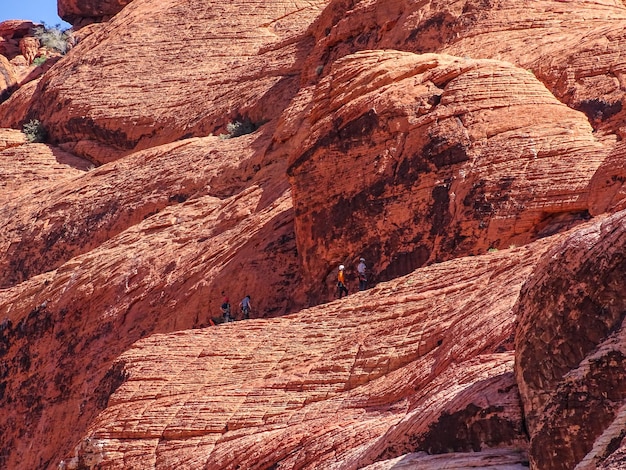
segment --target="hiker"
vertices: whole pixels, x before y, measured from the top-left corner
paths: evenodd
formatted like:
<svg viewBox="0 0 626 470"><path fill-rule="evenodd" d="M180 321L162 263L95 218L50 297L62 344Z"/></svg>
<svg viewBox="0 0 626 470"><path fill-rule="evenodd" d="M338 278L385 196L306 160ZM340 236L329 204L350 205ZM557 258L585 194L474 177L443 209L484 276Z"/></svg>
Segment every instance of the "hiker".
<svg viewBox="0 0 626 470"><path fill-rule="evenodd" d="M348 290L345 285L344 265L340 265L339 267L337 287L338 287L338 295L339 299L341 299L344 292L347 297L348 293Z"/></svg>
<svg viewBox="0 0 626 470"><path fill-rule="evenodd" d="M362 291L366 290L367 285L366 268L365 259L361 257L360 259L360 263L358 264L357 269L359 280L359 290Z"/></svg>
<svg viewBox="0 0 626 470"><path fill-rule="evenodd" d="M250 295L246 295L242 300L239 305L243 314L243 318L245 319L249 319L250 309L251 311L251 306L250 299L251 301Z"/></svg>
<svg viewBox="0 0 626 470"><path fill-rule="evenodd" d="M231 316L231 309L228 297L224 296L221 307L221 309L223 316L224 322L230 322L234 320Z"/></svg>

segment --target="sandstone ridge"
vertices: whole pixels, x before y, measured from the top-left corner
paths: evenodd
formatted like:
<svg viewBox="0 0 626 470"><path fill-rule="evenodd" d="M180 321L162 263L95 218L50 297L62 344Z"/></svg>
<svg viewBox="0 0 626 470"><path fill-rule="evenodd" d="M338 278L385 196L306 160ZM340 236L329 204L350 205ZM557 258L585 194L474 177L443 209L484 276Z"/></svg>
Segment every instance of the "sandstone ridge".
<svg viewBox="0 0 626 470"><path fill-rule="evenodd" d="M626 6L618 0L530 1L303 1L59 0L59 13L74 25L75 47L44 66L32 65L32 22L17 20L0 24L0 467L34 469L269 469L574 469L626 467L625 303L626 198L623 54ZM337 265L345 264L349 296L336 299ZM358 291L356 265L362 255L368 264L368 289ZM39 143L20 130L35 119L46 133ZM224 323L219 304L228 296L237 321ZM247 294L252 298L252 318L244 320L237 303Z"/></svg>

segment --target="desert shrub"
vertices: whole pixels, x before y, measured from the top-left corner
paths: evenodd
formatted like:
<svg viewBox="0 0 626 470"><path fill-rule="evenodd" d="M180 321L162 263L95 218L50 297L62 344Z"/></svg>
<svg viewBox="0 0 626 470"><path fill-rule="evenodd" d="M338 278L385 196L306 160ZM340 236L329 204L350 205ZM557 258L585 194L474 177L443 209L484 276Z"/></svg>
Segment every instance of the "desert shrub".
<svg viewBox="0 0 626 470"><path fill-rule="evenodd" d="M244 119L243 121L233 121L227 125L228 137L231 138L242 136L253 132L258 129L259 126L248 119Z"/></svg>
<svg viewBox="0 0 626 470"><path fill-rule="evenodd" d="M34 35L40 42L43 47L56 50L62 54L65 54L70 48L71 30L61 30L59 24L53 27L49 27L44 23L34 28Z"/></svg>
<svg viewBox="0 0 626 470"><path fill-rule="evenodd" d="M46 62L47 58L46 56L39 56L34 59L32 63L36 66L39 66Z"/></svg>
<svg viewBox="0 0 626 470"><path fill-rule="evenodd" d="M42 123L37 119L33 119L28 122L24 124L22 131L25 135L27 140L32 143L41 142L45 142L47 138L47 133Z"/></svg>

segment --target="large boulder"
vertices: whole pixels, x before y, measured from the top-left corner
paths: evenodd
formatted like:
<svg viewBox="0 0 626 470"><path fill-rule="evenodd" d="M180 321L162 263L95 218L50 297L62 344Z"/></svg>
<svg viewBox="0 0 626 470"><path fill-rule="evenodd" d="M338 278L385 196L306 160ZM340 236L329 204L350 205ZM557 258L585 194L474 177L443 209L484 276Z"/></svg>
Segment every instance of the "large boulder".
<svg viewBox="0 0 626 470"><path fill-rule="evenodd" d="M531 440L530 457L533 469L549 469L596 468L618 448L623 438L626 401L626 286L626 212L622 211L573 233L548 252L522 290L516 311L519 321L516 336L516 375L524 405L524 412Z"/></svg>
<svg viewBox="0 0 626 470"><path fill-rule="evenodd" d="M560 103L533 75L508 63L431 54L419 55L394 51L366 51L339 59L315 88L304 88L300 99L311 104L302 111L287 115L274 139L289 153L289 173L293 191L298 247L313 303L328 299L333 291L337 265L346 263L350 276L360 255L373 262L372 271L378 280L390 279L430 263L522 244L555 232L587 218L587 191L589 182L608 150L596 140L585 116ZM304 109L297 99L294 108Z"/></svg>
<svg viewBox="0 0 626 470"><path fill-rule="evenodd" d="M111 18L123 9L123 8L133 0L58 0L58 13L61 18L76 27L80 27L90 23L105 21Z"/></svg>

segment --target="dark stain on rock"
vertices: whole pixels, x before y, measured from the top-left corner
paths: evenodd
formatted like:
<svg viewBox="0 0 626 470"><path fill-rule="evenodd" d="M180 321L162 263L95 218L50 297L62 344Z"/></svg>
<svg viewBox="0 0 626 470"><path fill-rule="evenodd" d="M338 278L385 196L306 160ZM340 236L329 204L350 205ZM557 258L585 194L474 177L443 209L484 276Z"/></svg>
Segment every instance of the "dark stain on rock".
<svg viewBox="0 0 626 470"><path fill-rule="evenodd" d="M373 144L370 138L372 133L379 125L379 117L373 109L356 119L347 123L342 127L343 122L340 118L334 121L334 129L327 134L321 137L306 151L301 154L289 167L287 171L288 176L293 177L299 168L313 157L318 150L323 149L334 149L346 154L352 149L360 145L372 146Z"/></svg>
<svg viewBox="0 0 626 470"><path fill-rule="evenodd" d="M96 140L123 150L132 150L136 145L138 140L129 138L122 130L118 129L114 130L105 128L98 124L91 118L83 116L69 118L65 126L69 135L86 136L93 138Z"/></svg>
<svg viewBox="0 0 626 470"><path fill-rule="evenodd" d="M545 214L541 221L535 225L535 236L538 238L544 238L569 229L583 222L590 220L591 216L587 210L582 211L566 212Z"/></svg>
<svg viewBox="0 0 626 470"><path fill-rule="evenodd" d="M422 450L432 454L438 454L454 452L478 452L485 448L491 448L503 445L509 445L517 441L523 433L521 423L507 420L498 414L504 411L503 407L494 406L483 408L470 404L466 409L451 414L443 413L438 421L432 424L429 429L424 435L412 438L412 444L416 451Z"/></svg>
<svg viewBox="0 0 626 470"><path fill-rule="evenodd" d="M44 334L45 334L51 330L53 326L52 314L47 310L45 302L30 311L27 317L23 318L16 326L15 331L16 338L20 339L25 337L30 341L42 338Z"/></svg>
<svg viewBox="0 0 626 470"><path fill-rule="evenodd" d="M412 250L414 251L397 253L387 267L379 273L377 277L378 281L387 281L410 273L422 266L428 261L431 251L426 245L421 245Z"/></svg>
<svg viewBox="0 0 626 470"><path fill-rule="evenodd" d="M443 137L434 137L423 147L422 154L435 165L438 169L455 164L461 163L469 160L468 151L467 147L461 142L450 141Z"/></svg>
<svg viewBox="0 0 626 470"><path fill-rule="evenodd" d="M379 218L384 211L386 202L382 197L385 192L386 186L385 181L380 180L353 196L341 196L327 208L312 213L312 237L317 240L328 239L330 233L334 233L333 237L346 237L351 240L360 240L365 234L365 228L354 222L356 217L372 220Z"/></svg>
<svg viewBox="0 0 626 470"><path fill-rule="evenodd" d="M589 362L589 372L579 379L561 383L550 401L544 409L544 424L532 438L530 450L537 468L548 468L558 470L565 470L573 468L585 457L592 448L595 441L615 419L618 409L626 398L626 358L620 351L614 350L601 357Z"/></svg>
<svg viewBox="0 0 626 470"><path fill-rule="evenodd" d="M406 43L402 49L418 53L430 52L434 52L435 45L446 44L450 44L454 42L455 36L455 28L456 18L449 13L445 12L441 12L429 18L424 21L411 31L405 42Z"/></svg>
<svg viewBox="0 0 626 470"><path fill-rule="evenodd" d="M609 103L601 99L595 98L581 101L576 108L587 116L590 121L595 122L600 122L605 121L622 111L623 106L621 101L616 101L612 103Z"/></svg>
<svg viewBox="0 0 626 470"><path fill-rule="evenodd" d="M429 212L429 217L432 222L430 233L432 235L442 235L446 233L446 229L451 218L449 211L449 187L447 184L434 187L432 191L432 195L433 203Z"/></svg>
<svg viewBox="0 0 626 470"><path fill-rule="evenodd" d="M109 369L105 375L100 381L94 392L96 406L100 411L107 407L110 396L128 379L128 374L125 369L126 365L124 361L116 361Z"/></svg>
<svg viewBox="0 0 626 470"><path fill-rule="evenodd" d="M431 172L432 168L429 161L424 156L421 152L417 152L401 161L397 168L394 183L398 185L402 185L407 189L418 183L420 174L425 174Z"/></svg>
<svg viewBox="0 0 626 470"><path fill-rule="evenodd" d="M472 209L474 219L480 221L491 216L495 210L492 202L487 197L485 190L486 183L485 180L480 180L472 185L472 187L463 200L463 205Z"/></svg>

